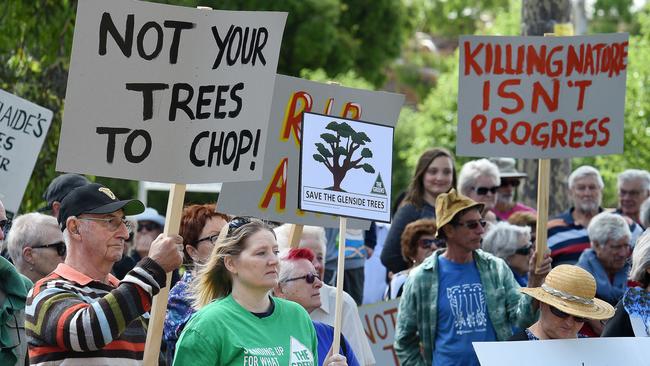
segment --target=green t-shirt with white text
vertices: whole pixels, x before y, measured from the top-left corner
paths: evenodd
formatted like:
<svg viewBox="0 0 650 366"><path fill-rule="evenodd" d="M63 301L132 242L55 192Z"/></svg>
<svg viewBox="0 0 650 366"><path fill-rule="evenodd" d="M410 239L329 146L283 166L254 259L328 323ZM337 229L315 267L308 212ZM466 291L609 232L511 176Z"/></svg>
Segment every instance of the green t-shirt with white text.
<svg viewBox="0 0 650 366"><path fill-rule="evenodd" d="M267 317L259 318L241 306L231 295L207 305L194 315L184 329L177 343L173 365L227 365L250 366L317 366L317 339L313 325L306 310L297 303L274 297L275 307L273 313Z"/></svg>

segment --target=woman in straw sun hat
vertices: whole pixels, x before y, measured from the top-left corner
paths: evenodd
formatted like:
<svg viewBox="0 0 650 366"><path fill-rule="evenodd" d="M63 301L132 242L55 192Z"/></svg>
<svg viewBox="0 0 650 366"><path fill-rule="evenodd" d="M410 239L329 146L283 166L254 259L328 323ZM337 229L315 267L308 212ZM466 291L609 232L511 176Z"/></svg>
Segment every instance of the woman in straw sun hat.
<svg viewBox="0 0 650 366"><path fill-rule="evenodd" d="M512 336L509 340L532 340L581 338L578 332L588 319L603 320L611 318L614 314L614 308L605 301L595 298L596 288L596 282L591 274L578 266L570 265L559 265L549 273L541 287L531 288L521 288L520 291L540 301L540 316L538 321L528 328Z"/></svg>

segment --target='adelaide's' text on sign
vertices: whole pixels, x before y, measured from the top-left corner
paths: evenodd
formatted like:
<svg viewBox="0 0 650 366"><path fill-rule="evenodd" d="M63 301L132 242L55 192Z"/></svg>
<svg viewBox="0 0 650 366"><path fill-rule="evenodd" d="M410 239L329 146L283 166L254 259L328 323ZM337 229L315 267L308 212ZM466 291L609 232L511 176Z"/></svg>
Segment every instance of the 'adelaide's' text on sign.
<svg viewBox="0 0 650 366"><path fill-rule="evenodd" d="M522 158L557 158L619 153L623 152L623 131L628 39L628 34L605 34L607 35L564 37L515 37L469 36L461 37L459 74L457 154L467 156L508 156Z"/></svg>
<svg viewBox="0 0 650 366"><path fill-rule="evenodd" d="M88 0L79 2L76 21L64 116L56 170L132 179L177 183L198 183L255 180L261 177L270 105L286 13L262 12L212 11L127 0L105 1Z"/></svg>

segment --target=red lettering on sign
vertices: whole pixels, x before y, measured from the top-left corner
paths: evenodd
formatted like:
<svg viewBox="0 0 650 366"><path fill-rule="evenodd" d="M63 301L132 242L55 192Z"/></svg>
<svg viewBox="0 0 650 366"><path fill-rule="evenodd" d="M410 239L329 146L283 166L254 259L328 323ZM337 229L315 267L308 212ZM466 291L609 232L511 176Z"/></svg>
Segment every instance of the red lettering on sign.
<svg viewBox="0 0 650 366"><path fill-rule="evenodd" d="M302 91L293 93L289 101L285 110L285 115L281 131L280 138L281 141L286 142L292 134L297 146L300 146L300 139L301 133L300 128L302 117L302 113L311 111L313 101L311 96L307 93Z"/></svg>
<svg viewBox="0 0 650 366"><path fill-rule="evenodd" d="M286 192L287 180L288 158L284 158L276 168L273 176L269 184L266 189L260 204L260 209L268 209L271 200L275 195L279 195L276 203L276 207L277 211L283 212L286 207Z"/></svg>

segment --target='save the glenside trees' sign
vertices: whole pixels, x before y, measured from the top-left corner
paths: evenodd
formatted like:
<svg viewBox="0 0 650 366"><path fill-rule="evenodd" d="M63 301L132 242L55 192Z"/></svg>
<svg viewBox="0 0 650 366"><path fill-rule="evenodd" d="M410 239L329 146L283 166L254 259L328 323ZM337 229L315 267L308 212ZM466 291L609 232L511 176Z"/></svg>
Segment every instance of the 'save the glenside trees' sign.
<svg viewBox="0 0 650 366"><path fill-rule="evenodd" d="M458 108L457 154L465 156L508 156L520 158L560 158L623 153L623 132L628 38L628 34L607 34L592 36L560 37L521 37L465 36L460 39L460 56Z"/></svg>
<svg viewBox="0 0 650 366"><path fill-rule="evenodd" d="M64 117L56 170L124 178L174 183L196 183L255 180L261 178L269 112L282 35L287 14L278 12L246 12L205 10L126 0L87 0L79 2L75 30Z"/></svg>
<svg viewBox="0 0 650 366"><path fill-rule="evenodd" d="M300 159L299 207L303 210L378 221L390 222L391 189L393 128L372 123L333 117L311 113L303 113L301 154Z"/></svg>

